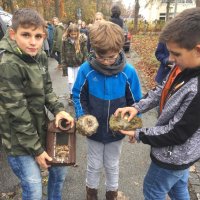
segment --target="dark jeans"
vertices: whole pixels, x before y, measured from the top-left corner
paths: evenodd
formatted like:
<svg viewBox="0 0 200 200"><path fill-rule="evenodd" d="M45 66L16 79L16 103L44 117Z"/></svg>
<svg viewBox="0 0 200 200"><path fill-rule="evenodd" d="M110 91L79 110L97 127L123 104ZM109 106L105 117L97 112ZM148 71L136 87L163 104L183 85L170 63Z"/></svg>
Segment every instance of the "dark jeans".
<svg viewBox="0 0 200 200"><path fill-rule="evenodd" d="M53 57L57 60L58 64L61 64L61 52L55 51L57 52L53 52Z"/></svg>

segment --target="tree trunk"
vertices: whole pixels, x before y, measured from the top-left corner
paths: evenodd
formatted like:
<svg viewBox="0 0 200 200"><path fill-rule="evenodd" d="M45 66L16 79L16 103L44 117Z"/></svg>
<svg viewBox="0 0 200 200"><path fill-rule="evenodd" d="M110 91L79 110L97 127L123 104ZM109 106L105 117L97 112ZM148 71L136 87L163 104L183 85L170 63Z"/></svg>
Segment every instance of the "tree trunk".
<svg viewBox="0 0 200 200"><path fill-rule="evenodd" d="M42 5L44 16L43 14L44 18L44 19L48 19L47 12L48 10L49 12L49 8L48 3L47 4L45 0L42 0Z"/></svg>
<svg viewBox="0 0 200 200"><path fill-rule="evenodd" d="M135 0L135 6L134 19L134 31L133 29L134 33L137 33L138 27L138 18L140 6L139 4L139 0Z"/></svg>
<svg viewBox="0 0 200 200"><path fill-rule="evenodd" d="M55 0L55 13L56 17L60 18L59 5L60 7L60 0Z"/></svg>
<svg viewBox="0 0 200 200"><path fill-rule="evenodd" d="M169 14L170 4L170 0L167 1L166 12L166 21L170 20L169 19Z"/></svg>
<svg viewBox="0 0 200 200"><path fill-rule="evenodd" d="M27 8L28 2L27 4L27 0L23 0L24 4L24 7Z"/></svg>
<svg viewBox="0 0 200 200"><path fill-rule="evenodd" d="M38 11L36 12L39 12L39 7L38 0L35 0L35 7L37 8L34 8Z"/></svg>
<svg viewBox="0 0 200 200"><path fill-rule="evenodd" d="M99 0L96 0L96 12L100 12L99 11L100 4L99 6L100 3Z"/></svg>
<svg viewBox="0 0 200 200"><path fill-rule="evenodd" d="M64 0L61 0L60 3L60 18L63 18L64 16Z"/></svg>
<svg viewBox="0 0 200 200"><path fill-rule="evenodd" d="M200 0L196 0L196 7L200 7Z"/></svg>

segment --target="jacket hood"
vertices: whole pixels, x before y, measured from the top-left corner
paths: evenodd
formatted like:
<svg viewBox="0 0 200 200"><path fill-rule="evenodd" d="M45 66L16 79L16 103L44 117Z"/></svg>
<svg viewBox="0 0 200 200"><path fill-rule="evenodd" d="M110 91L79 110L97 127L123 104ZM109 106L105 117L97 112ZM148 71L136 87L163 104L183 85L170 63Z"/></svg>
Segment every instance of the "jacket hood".
<svg viewBox="0 0 200 200"><path fill-rule="evenodd" d="M36 60L39 56L41 53L41 49L39 52L35 57L33 57L23 52L22 51L18 46L16 42L13 40L11 40L8 34L8 33L7 31L5 35L0 42L0 50L4 50L13 54L14 54L19 57L26 62L32 63L36 62Z"/></svg>
<svg viewBox="0 0 200 200"><path fill-rule="evenodd" d="M63 23L60 23L58 24L54 27L59 27L63 29L64 29L64 27Z"/></svg>

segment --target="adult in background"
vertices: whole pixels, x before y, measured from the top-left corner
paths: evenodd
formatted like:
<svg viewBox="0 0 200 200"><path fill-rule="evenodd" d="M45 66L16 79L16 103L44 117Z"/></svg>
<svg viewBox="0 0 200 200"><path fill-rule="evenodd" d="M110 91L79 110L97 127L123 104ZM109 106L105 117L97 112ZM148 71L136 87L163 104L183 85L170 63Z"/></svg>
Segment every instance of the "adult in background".
<svg viewBox="0 0 200 200"><path fill-rule="evenodd" d="M47 26L48 36L47 38L49 46L49 51L52 52L53 42L53 38L54 28L52 24L50 23L52 22L47 22Z"/></svg>
<svg viewBox="0 0 200 200"><path fill-rule="evenodd" d="M61 64L61 59L62 43L62 38L64 31L64 27L57 17L54 17L53 19L53 23L55 27L54 30L53 37L53 41L52 54L56 60L57 60L58 64L57 68L60 69L62 69Z"/></svg>
<svg viewBox="0 0 200 200"><path fill-rule="evenodd" d="M110 21L118 25L122 28L123 28L123 19L120 17L121 13L120 7L116 5L114 5L111 9L111 16Z"/></svg>
<svg viewBox="0 0 200 200"><path fill-rule="evenodd" d="M165 79L169 72L170 72L171 68L173 68L173 62L169 61L169 54L168 50L166 46L166 44L162 43L159 42L155 52L155 55L158 61L160 61L160 66L158 70L156 75L155 80L158 84L162 84L163 80Z"/></svg>

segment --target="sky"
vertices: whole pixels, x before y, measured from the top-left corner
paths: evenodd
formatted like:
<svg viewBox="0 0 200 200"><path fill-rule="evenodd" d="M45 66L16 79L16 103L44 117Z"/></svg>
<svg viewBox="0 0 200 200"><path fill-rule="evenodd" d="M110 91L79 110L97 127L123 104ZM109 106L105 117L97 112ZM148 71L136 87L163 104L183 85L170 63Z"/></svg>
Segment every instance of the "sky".
<svg viewBox="0 0 200 200"><path fill-rule="evenodd" d="M124 5L127 7L129 7L129 5L133 6L134 0L123 0Z"/></svg>
<svg viewBox="0 0 200 200"><path fill-rule="evenodd" d="M127 8L128 8L130 4L131 8L135 3L135 0L122 0L122 1ZM140 6L140 8L145 7L143 6L147 3L145 2L147 1L143 0L139 2Z"/></svg>

